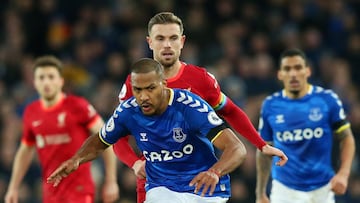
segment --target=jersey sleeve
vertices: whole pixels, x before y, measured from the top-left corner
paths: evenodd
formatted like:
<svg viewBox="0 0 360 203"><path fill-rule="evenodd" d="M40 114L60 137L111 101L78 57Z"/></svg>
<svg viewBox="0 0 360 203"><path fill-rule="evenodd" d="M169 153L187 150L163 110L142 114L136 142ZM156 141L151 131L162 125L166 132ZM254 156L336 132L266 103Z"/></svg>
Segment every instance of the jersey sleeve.
<svg viewBox="0 0 360 203"><path fill-rule="evenodd" d="M84 98L81 98L81 97L77 100L78 106L77 104L78 108L76 110L77 114L80 118L80 122L84 124L89 130L95 122L99 119L101 119L100 115L98 113L92 105Z"/></svg>
<svg viewBox="0 0 360 203"><path fill-rule="evenodd" d="M133 96L131 85L131 79L130 75L128 75L126 80L124 84L123 84L120 92L118 98L119 98L119 102L121 103L126 100Z"/></svg>
<svg viewBox="0 0 360 203"><path fill-rule="evenodd" d="M203 89L202 91L206 92L205 97L206 98L204 98L211 107L215 110L219 110L224 106L226 102L226 98L224 94L221 91L221 89L215 77L215 76L210 73L205 71L204 76L201 82Z"/></svg>
<svg viewBox="0 0 360 203"><path fill-rule="evenodd" d="M108 144L106 145L111 145L117 142L118 139L125 136L130 134L126 126L127 111L122 108L122 104L120 104L114 112L113 114L107 121L101 129L99 135L99 136L103 143Z"/></svg>
<svg viewBox="0 0 360 203"><path fill-rule="evenodd" d="M272 142L273 141L272 130L267 117L267 111L269 107L268 106L268 102L269 101L265 100L262 105L260 115L259 121L259 125L258 127L260 136L266 141L268 142Z"/></svg>
<svg viewBox="0 0 360 203"><path fill-rule="evenodd" d="M26 108L23 117L23 130L22 135L21 142L28 146L32 146L35 145L36 142L34 134L32 132L31 128L31 124L29 120L29 115L30 113L28 108Z"/></svg>
<svg viewBox="0 0 360 203"><path fill-rule="evenodd" d="M218 116L208 103L198 96L189 92L185 92L188 94L186 98L192 98L195 103L196 104L186 104L184 108L185 108L185 117L189 124L191 129L200 132L201 134L206 136L209 132L210 130L223 124L224 123L222 119Z"/></svg>
<svg viewBox="0 0 360 203"><path fill-rule="evenodd" d="M331 90L326 90L327 98L326 98L328 105L329 103L330 115L330 120L332 127L332 128L335 132L339 132L349 127L350 125L351 124L347 121L345 112L343 107L342 102L336 93Z"/></svg>

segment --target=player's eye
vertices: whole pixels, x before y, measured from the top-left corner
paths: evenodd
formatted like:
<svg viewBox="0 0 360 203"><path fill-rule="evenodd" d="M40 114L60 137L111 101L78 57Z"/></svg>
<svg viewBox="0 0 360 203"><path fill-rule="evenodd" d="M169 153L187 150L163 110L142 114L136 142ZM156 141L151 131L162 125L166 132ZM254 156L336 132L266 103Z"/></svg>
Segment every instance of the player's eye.
<svg viewBox="0 0 360 203"><path fill-rule="evenodd" d="M164 37L156 37L156 40L161 41L165 40L164 39Z"/></svg>
<svg viewBox="0 0 360 203"><path fill-rule="evenodd" d="M173 41L175 41L180 38L176 35L174 36L172 36L171 39Z"/></svg>
<svg viewBox="0 0 360 203"><path fill-rule="evenodd" d="M153 86L151 86L146 89L150 90L153 90L157 87Z"/></svg>
<svg viewBox="0 0 360 203"><path fill-rule="evenodd" d="M140 88L133 87L133 92L139 93L141 90Z"/></svg>

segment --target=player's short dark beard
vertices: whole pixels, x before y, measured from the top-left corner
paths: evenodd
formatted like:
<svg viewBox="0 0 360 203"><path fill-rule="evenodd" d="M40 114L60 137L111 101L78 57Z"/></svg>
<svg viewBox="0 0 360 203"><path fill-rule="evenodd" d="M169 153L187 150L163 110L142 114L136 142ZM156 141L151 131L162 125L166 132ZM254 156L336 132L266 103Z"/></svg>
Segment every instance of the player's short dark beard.
<svg viewBox="0 0 360 203"><path fill-rule="evenodd" d="M300 92L299 90L290 90L292 91L288 91L296 98L299 96Z"/></svg>
<svg viewBox="0 0 360 203"><path fill-rule="evenodd" d="M161 61L160 59L160 62L164 69L167 69L171 67L175 64L176 61L174 60L175 61L171 61L171 63L167 63L165 60Z"/></svg>
<svg viewBox="0 0 360 203"><path fill-rule="evenodd" d="M172 67L174 64L175 63L168 64L170 63L165 63L167 64L162 64L162 65L164 69L168 69Z"/></svg>

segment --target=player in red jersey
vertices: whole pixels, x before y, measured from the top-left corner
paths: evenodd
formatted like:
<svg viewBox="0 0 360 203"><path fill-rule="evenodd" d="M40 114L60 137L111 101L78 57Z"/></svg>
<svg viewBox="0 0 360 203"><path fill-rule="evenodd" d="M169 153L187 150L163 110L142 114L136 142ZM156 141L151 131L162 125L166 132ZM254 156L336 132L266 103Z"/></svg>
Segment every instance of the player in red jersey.
<svg viewBox="0 0 360 203"><path fill-rule="evenodd" d="M276 148L267 145L257 132L250 121L246 114L227 97L222 92L215 78L203 68L193 65L186 64L180 61L179 57L185 41L185 35L183 35L183 25L181 19L169 12L163 12L155 15L148 23L148 34L147 41L151 50L153 51L153 57L163 65L168 87L187 89L192 92L197 94L209 103L234 129L248 140L265 154L273 156L278 156L284 162L288 161L286 155L281 151ZM145 191L144 187L146 175L144 169L145 162L142 158L138 157L129 144L128 137L119 140L114 146L114 150L119 159L135 171L137 178L137 202L142 203L145 199ZM119 95L120 102L132 96L130 78L128 77Z"/></svg>
<svg viewBox="0 0 360 203"><path fill-rule="evenodd" d="M52 56L43 56L36 60L34 66L34 85L41 98L33 102L26 107L23 117L23 134L20 146L16 154L13 166L12 174L9 186L5 198L5 203L17 203L19 188L22 180L28 169L36 148L42 170L43 203L93 203L95 200L95 186L91 176L90 163L83 165L56 188L46 182L46 179L59 164L68 159L78 150L89 135L97 133L103 125L103 120L93 107L84 98L65 94L62 90L64 84L64 80L62 76L62 64L58 59ZM103 201L108 203L113 202L119 198L119 189L117 184L116 169L116 159L112 150L105 150L104 157L106 172L102 194Z"/></svg>

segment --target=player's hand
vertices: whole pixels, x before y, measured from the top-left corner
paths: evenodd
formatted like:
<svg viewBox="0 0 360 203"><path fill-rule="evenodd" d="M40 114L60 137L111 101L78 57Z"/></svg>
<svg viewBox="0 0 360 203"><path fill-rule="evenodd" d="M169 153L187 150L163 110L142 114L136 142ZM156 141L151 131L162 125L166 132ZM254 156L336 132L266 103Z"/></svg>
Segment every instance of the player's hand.
<svg viewBox="0 0 360 203"><path fill-rule="evenodd" d="M219 178L217 174L213 172L207 171L203 171L205 172L200 172L199 174L195 176L189 184L189 186L195 186L195 188L194 193L197 194L201 189L202 188L201 196L204 196L209 190L209 196L213 195L213 193L218 182L219 182Z"/></svg>
<svg viewBox="0 0 360 203"><path fill-rule="evenodd" d="M119 187L116 181L105 181L102 190L102 197L103 203L112 203L119 199L120 196L119 191Z"/></svg>
<svg viewBox="0 0 360 203"><path fill-rule="evenodd" d="M280 150L267 144L261 149L263 150L261 150L263 154L271 156L275 156L279 157L279 161L276 162L276 165L281 166L285 165L288 160L287 156L283 153L284 152Z"/></svg>
<svg viewBox="0 0 360 203"><path fill-rule="evenodd" d="M331 186L331 190L337 195L341 195L345 194L345 193L347 189L348 183L348 175L340 173L337 173L330 181Z"/></svg>
<svg viewBox="0 0 360 203"><path fill-rule="evenodd" d="M8 190L5 196L5 203L18 203L18 191L16 190Z"/></svg>
<svg viewBox="0 0 360 203"><path fill-rule="evenodd" d="M132 169L133 169L136 176L141 179L145 179L146 177L145 169L145 165L146 161L144 160L137 160L132 167Z"/></svg>
<svg viewBox="0 0 360 203"><path fill-rule="evenodd" d="M266 196L268 195L262 195L261 197L257 198L256 199L256 203L270 203L270 201L268 197Z"/></svg>
<svg viewBox="0 0 360 203"><path fill-rule="evenodd" d="M48 184L49 183L52 183L55 188L59 183L60 183L63 178L67 177L70 173L74 171L78 168L80 163L79 160L77 160L72 158L62 163L47 179Z"/></svg>

